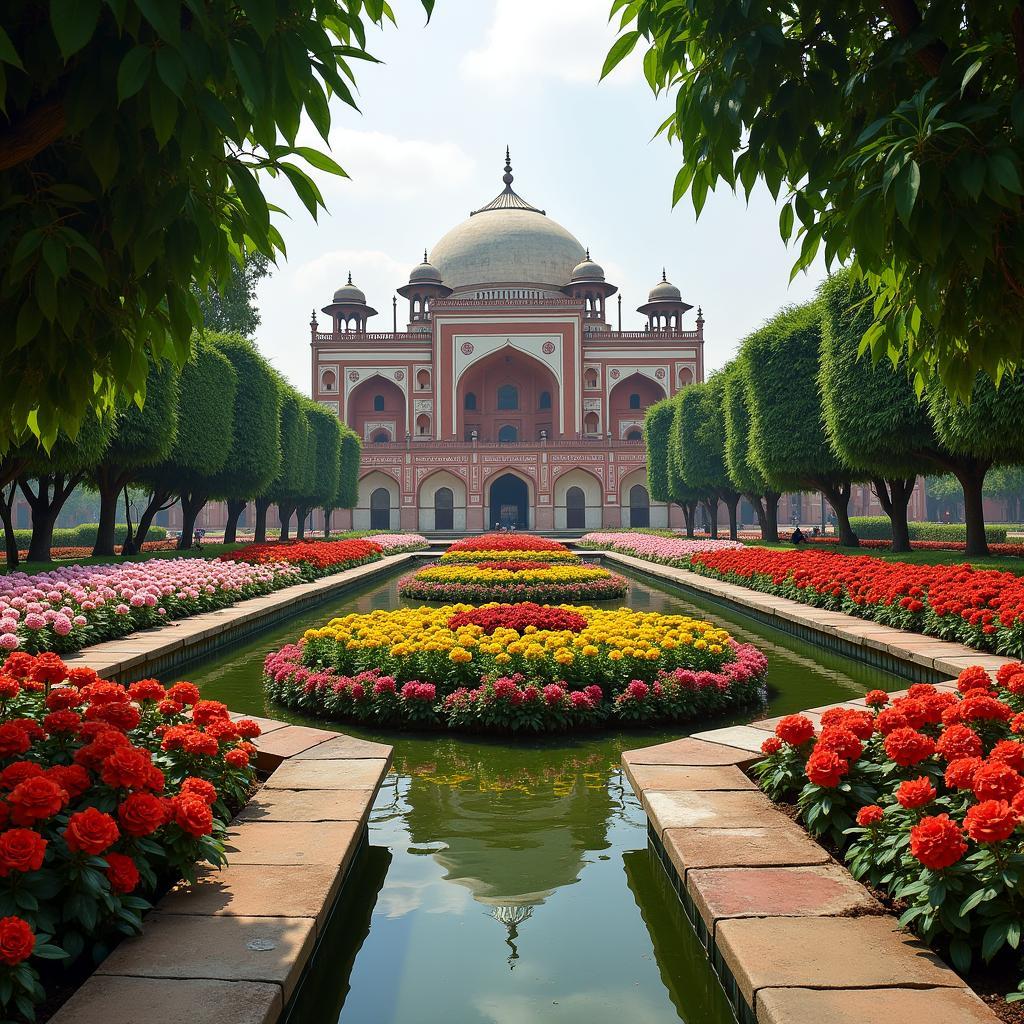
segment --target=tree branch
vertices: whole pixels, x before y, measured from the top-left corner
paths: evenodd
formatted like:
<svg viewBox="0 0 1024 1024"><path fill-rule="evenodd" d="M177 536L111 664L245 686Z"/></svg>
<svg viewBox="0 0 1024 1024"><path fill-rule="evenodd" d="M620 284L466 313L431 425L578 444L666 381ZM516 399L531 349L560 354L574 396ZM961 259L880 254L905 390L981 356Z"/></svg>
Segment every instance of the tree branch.
<svg viewBox="0 0 1024 1024"><path fill-rule="evenodd" d="M0 134L0 171L7 170L33 158L60 138L65 131L66 119L62 101L53 98L28 111L22 119Z"/></svg>
<svg viewBox="0 0 1024 1024"><path fill-rule="evenodd" d="M922 25L921 14L914 0L882 0L882 5L888 13L893 24L900 36L906 39ZM936 40L917 50L916 57L926 72L934 77L939 75L943 61L948 51L947 47L941 42Z"/></svg>

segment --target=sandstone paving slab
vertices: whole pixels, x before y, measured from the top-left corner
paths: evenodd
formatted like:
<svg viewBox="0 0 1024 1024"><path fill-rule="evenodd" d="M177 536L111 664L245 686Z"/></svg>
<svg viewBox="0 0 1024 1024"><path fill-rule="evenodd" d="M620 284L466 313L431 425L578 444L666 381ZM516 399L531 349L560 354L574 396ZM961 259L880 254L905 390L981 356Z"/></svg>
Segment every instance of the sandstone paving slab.
<svg viewBox="0 0 1024 1024"><path fill-rule="evenodd" d="M746 1002L756 1010L755 995L763 988L802 987L843 989L873 987L965 987L960 978L926 947L899 931L895 919L887 915L859 917L810 917L738 918L721 921L716 930L716 943Z"/></svg>
<svg viewBox="0 0 1024 1024"><path fill-rule="evenodd" d="M668 828L662 837L665 848L680 877L684 877L689 870L707 868L827 864L832 860L828 853L808 836L802 828L783 815L778 813L776 822L769 826L742 826L726 828Z"/></svg>
<svg viewBox="0 0 1024 1024"><path fill-rule="evenodd" d="M88 983L79 988L51 1020L51 1024L179 1024L186 1020L191 1024L276 1024L283 1010L282 989L278 984L231 981L93 975Z"/></svg>
<svg viewBox="0 0 1024 1024"><path fill-rule="evenodd" d="M265 736L260 736L255 742L261 754L269 757L286 758L309 748L332 739L335 734L327 731L303 726L287 725L284 729L274 730Z"/></svg>
<svg viewBox="0 0 1024 1024"><path fill-rule="evenodd" d="M302 969L312 950L315 937L315 923L311 918L191 916L155 912L148 915L143 935L124 940L97 969L97 974L152 978L189 978L270 983L280 986L285 1003L290 998ZM178 1005L179 1013L187 1008Z"/></svg>
<svg viewBox="0 0 1024 1024"><path fill-rule="evenodd" d="M753 826L770 827L783 816L760 791L670 792L655 792L643 794L643 803L649 819L660 836L666 829L707 828L729 828Z"/></svg>
<svg viewBox="0 0 1024 1024"><path fill-rule="evenodd" d="M623 763L628 765L643 764L686 765L692 766L711 765L742 765L754 759L749 752L740 749L688 738L680 739L635 750L624 752L622 756Z"/></svg>
<svg viewBox="0 0 1024 1024"><path fill-rule="evenodd" d="M337 867L346 864L354 854L361 832L361 823L353 821L329 822L268 822L248 821L228 829L225 841L229 864L289 865L325 865Z"/></svg>
<svg viewBox="0 0 1024 1024"><path fill-rule="evenodd" d="M693 869L687 873L687 888L707 927L713 932L717 921L738 917L814 917L838 915L854 912L882 913L882 908L846 870L837 864L807 866L769 867L737 867Z"/></svg>
<svg viewBox="0 0 1024 1024"><path fill-rule="evenodd" d="M361 758L381 758L390 760L394 748L388 745L341 734L334 734L334 738L293 755L295 760L317 760Z"/></svg>
<svg viewBox="0 0 1024 1024"><path fill-rule="evenodd" d="M730 766L626 765L626 772L635 792L659 790L753 790L758 788L738 767Z"/></svg>
<svg viewBox="0 0 1024 1024"><path fill-rule="evenodd" d="M205 868L198 870L195 884L180 883L161 900L158 908L161 912L174 915L256 917L311 918L321 925L332 907L344 876L337 866L321 864L306 864L298 871L294 865L257 865L230 863L225 869Z"/></svg>
<svg viewBox="0 0 1024 1024"><path fill-rule="evenodd" d="M388 772L389 762L383 758L348 758L344 759L310 759L304 760L290 759L274 771L264 788L269 789L372 789L377 787Z"/></svg>
<svg viewBox="0 0 1024 1024"><path fill-rule="evenodd" d="M691 738L720 744L759 754L764 738L762 731L746 725L737 725L693 734Z"/></svg>
<svg viewBox="0 0 1024 1024"><path fill-rule="evenodd" d="M761 989L757 998L757 1024L915 1024L997 1024L998 1018L974 993L966 989L936 988L917 989L903 988L840 989L820 990L801 988Z"/></svg>
<svg viewBox="0 0 1024 1024"><path fill-rule="evenodd" d="M254 821L269 822L365 821L374 797L374 789L333 790L297 790L269 789L265 787L234 817L236 822Z"/></svg>
<svg viewBox="0 0 1024 1024"><path fill-rule="evenodd" d="M232 712L229 717L235 721L243 719L254 721L260 726L261 732L261 737L278 730L288 727L288 723L273 719L258 716Z"/></svg>

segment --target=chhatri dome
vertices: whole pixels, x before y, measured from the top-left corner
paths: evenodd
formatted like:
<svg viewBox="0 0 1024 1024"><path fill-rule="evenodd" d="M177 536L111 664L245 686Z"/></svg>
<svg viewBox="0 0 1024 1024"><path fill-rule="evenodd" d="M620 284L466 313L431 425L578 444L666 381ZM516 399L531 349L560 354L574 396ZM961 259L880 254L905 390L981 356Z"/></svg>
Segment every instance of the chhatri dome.
<svg viewBox="0 0 1024 1024"><path fill-rule="evenodd" d="M351 272L349 272L346 284L336 290L333 297L335 303L362 304L366 304L366 295L359 287L353 284Z"/></svg>
<svg viewBox="0 0 1024 1024"><path fill-rule="evenodd" d="M679 289L673 284L667 281L664 268L661 279L650 291L648 297L648 302L666 301L677 302L681 301L681 294Z"/></svg>
<svg viewBox="0 0 1024 1024"><path fill-rule="evenodd" d="M431 251L431 261L446 286L457 292L479 286L496 285L537 286L559 292L570 280L575 267L585 260L585 248L569 231L545 215L544 211L529 204L512 189L513 178L509 154L507 149L503 191L490 202L471 213L470 217L444 235Z"/></svg>

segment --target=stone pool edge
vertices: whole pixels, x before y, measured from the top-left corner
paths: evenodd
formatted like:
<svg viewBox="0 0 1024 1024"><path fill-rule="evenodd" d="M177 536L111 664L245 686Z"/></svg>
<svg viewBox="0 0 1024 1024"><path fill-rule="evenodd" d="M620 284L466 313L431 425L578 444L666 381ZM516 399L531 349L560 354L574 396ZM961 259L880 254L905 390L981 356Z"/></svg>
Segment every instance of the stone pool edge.
<svg viewBox="0 0 1024 1024"><path fill-rule="evenodd" d="M192 1024L276 1024L283 1016L360 849L366 845L369 811L391 764L393 747L325 730L296 726L270 719L257 719L264 731L258 742L260 767L271 773L261 789L230 823L227 838L228 865L224 869L201 868L195 886L180 882L146 916L143 934L122 941L53 1017L50 1024L180 1024L184 1013Z"/></svg>
<svg viewBox="0 0 1024 1024"><path fill-rule="evenodd" d="M208 656L221 647L249 639L268 625L290 617L360 584L367 582L423 555L419 550L387 556L310 582L287 587L263 596L246 599L228 607L176 620L155 629L140 631L123 638L96 644L61 657L68 667L92 667L101 677L125 684L143 677L167 675L195 659Z"/></svg>

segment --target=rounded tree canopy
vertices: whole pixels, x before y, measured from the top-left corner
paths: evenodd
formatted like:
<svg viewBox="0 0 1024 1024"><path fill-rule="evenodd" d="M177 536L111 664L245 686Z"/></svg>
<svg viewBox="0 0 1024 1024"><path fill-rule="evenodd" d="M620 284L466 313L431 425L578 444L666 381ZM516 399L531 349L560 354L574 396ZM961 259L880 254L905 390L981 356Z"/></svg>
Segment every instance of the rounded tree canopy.
<svg viewBox="0 0 1024 1024"><path fill-rule="evenodd" d="M708 495L704 492L698 491L688 486L683 478L683 427L680 409L682 392L670 399L673 410L673 416L669 442L668 455L666 464L669 490L673 500L680 504L699 501ZM693 387L698 385L687 385Z"/></svg>
<svg viewBox="0 0 1024 1024"><path fill-rule="evenodd" d="M650 497L656 501L671 502L675 500L670 488L668 464L673 419L675 412L675 399L667 398L651 405L646 412L644 424L644 435L646 448L647 476Z"/></svg>
<svg viewBox="0 0 1024 1024"><path fill-rule="evenodd" d="M280 420L281 393L277 376L252 342L238 334L207 333L207 340L231 362L237 376L230 452L226 461L213 482L212 493L220 498L249 500L265 491L277 474L281 465Z"/></svg>
<svg viewBox="0 0 1024 1024"><path fill-rule="evenodd" d="M723 409L723 379L719 373L705 383L687 386L680 394L678 435L681 446L680 465L683 482L691 489L708 495L735 489L726 469L724 447L725 431Z"/></svg>
<svg viewBox="0 0 1024 1024"><path fill-rule="evenodd" d="M61 430L48 453L35 437L30 437L23 441L20 447L21 458L25 459L22 475L28 477L36 477L44 475L69 475L87 472L103 458L108 448L113 427L112 417L89 413L82 422L76 436L72 438Z"/></svg>
<svg viewBox="0 0 1024 1024"><path fill-rule="evenodd" d="M358 503L358 482L362 445L359 436L350 428L343 425L337 499L338 506L342 508L354 508Z"/></svg>
<svg viewBox="0 0 1024 1024"><path fill-rule="evenodd" d="M295 504L302 495L305 482L309 427L304 407L305 400L301 394L281 377L278 377L281 391L280 434L281 461L278 472L263 494L276 503Z"/></svg>
<svg viewBox="0 0 1024 1024"><path fill-rule="evenodd" d="M928 458L940 449L926 402L918 398L904 356L895 367L888 358L873 364L869 354L859 355L860 340L872 324L871 297L867 286L856 284L851 273L843 270L827 280L819 290L823 316L819 379L824 417L834 452L848 465L871 474L886 477L910 477L926 471L934 464Z"/></svg>
<svg viewBox="0 0 1024 1024"><path fill-rule="evenodd" d="M341 443L340 421L333 412L316 402L307 399L305 406L310 429L304 500L300 503L312 507L322 507L333 502L338 491Z"/></svg>
<svg viewBox="0 0 1024 1024"><path fill-rule="evenodd" d="M736 358L722 371L723 385L723 412L725 428L725 460L729 476L741 493L753 496L765 495L770 489L766 480L751 460L751 421L748 394L748 372L743 358Z"/></svg>
<svg viewBox="0 0 1024 1024"><path fill-rule="evenodd" d="M993 464L1012 464L1020 462L1024 451L1024 370L1011 375L1006 373L998 386L985 374L977 374L969 405L951 397L937 380L929 388L928 401L937 436L944 447L955 454L990 460Z"/></svg>
<svg viewBox="0 0 1024 1024"><path fill-rule="evenodd" d="M748 370L748 394L751 419L751 461L773 489L782 492L813 487L824 478L846 478L850 473L831 448L824 426L818 375L821 335L821 306L817 301L785 309L743 340L741 352Z"/></svg>

